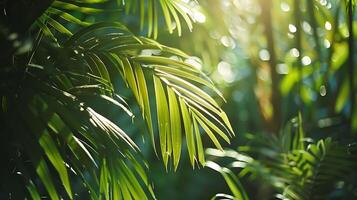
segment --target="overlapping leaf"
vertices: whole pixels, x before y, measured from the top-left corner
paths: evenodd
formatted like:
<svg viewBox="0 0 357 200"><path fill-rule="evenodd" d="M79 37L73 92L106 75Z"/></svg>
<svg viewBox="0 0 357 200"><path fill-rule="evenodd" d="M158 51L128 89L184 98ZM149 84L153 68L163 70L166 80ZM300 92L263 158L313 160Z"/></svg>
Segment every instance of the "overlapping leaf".
<svg viewBox="0 0 357 200"><path fill-rule="evenodd" d="M62 0L55 0L42 16L36 20L36 24L45 35L51 37L56 43L58 39L55 36L57 32L61 33L67 36L73 35L72 31L70 31L64 22L67 22L84 27L89 25L93 23L84 21L73 13L76 12L83 14L92 14L103 13L105 9L98 8L93 5L99 3L99 4L107 2L106 0L80 0L82 1L73 0L65 1L67 0L60 1ZM55 30L56 32L52 31Z"/></svg>
<svg viewBox="0 0 357 200"><path fill-rule="evenodd" d="M37 57L34 51L21 83L21 89L13 95L2 96L3 108L10 109L4 103L4 99L17 99L12 102L14 116L8 120L22 119L25 125L17 127L16 132L33 134L33 138L29 135L24 134L23 146L28 139L29 149L25 150L37 175L27 173L29 166L19 168L23 175L30 196L35 200L44 194L43 187L51 199L75 198L76 190L72 185L73 179L82 182L86 194L92 199L143 199L154 197L146 172L146 163L136 157L140 156L139 149L129 136L110 119L104 116L89 102L88 98L104 101L132 117L133 115L125 102L116 92L114 81L121 77L130 89L137 101L147 126L150 137L155 148L156 136L152 120L157 116L160 148L163 160L166 168L171 161L176 171L180 160L184 137L185 137L191 163L194 167L196 161L203 165L205 161L201 136L201 128L207 133L217 148L221 148L219 137L229 142L229 137L233 132L226 115L210 95L214 93L221 95L210 80L201 72L191 65L183 61L190 57L179 50L161 45L155 41L142 37L136 37L120 23L104 23L91 24L81 20L72 13L76 12L92 14L104 11L90 6L83 6L89 3L101 3L106 1L94 0L66 1L55 1L50 8L35 22L41 29L36 45L41 43L42 33L55 41L57 46L49 45L46 59ZM181 27L179 15L185 20L191 30L191 20L187 5L180 1L173 0L157 1L150 0L140 4L142 20L146 15L144 8L148 7L148 34L157 37L159 6L160 5L170 32L174 29L173 20L177 25L179 34L181 34ZM63 24L63 20L85 27L74 34L68 27ZM64 43L57 41L57 35L53 30L67 36L68 40ZM125 7L130 12L134 8L126 1ZM155 109L151 108L156 99Z"/></svg>
<svg viewBox="0 0 357 200"><path fill-rule="evenodd" d="M136 12L140 13L141 30L146 23L148 27L147 31L149 35L147 36L156 38L158 34L159 16L163 15L169 32L172 33L177 26L178 35L181 35L182 29L181 20L185 21L190 31L193 28L192 21L194 21L193 14L192 6L185 2L180 0L124 0L119 2L124 6L127 13L131 12L136 13Z"/></svg>
<svg viewBox="0 0 357 200"><path fill-rule="evenodd" d="M61 190L54 182L56 176L49 171L52 167L56 170L69 199L74 199L71 183L79 178L92 199L99 199L103 197L117 199L146 199L153 195L152 190L146 172L146 163L139 159L140 153L135 143L115 124L92 108L87 106L83 97L87 89L82 87L75 90L68 90L73 93L65 92L67 86L77 85L80 81L71 75L57 74L52 74L54 81L45 81L30 78L38 73L38 67L29 66L29 73L31 74L25 83L31 83L31 88L24 88L28 95L22 97L21 101L17 102L17 109L21 109L19 117L25 122L26 127L36 138L33 143L28 145L31 149L26 152L30 158L40 179L51 199L60 199L62 195ZM102 94L101 97L128 113L130 113L125 106L113 97L105 96L106 90L101 92L101 88L96 88L97 92ZM37 198L36 185L30 183L27 187L32 198ZM67 77L69 82L63 81L63 77ZM23 129L18 132L28 134ZM21 103L28 101L28 105Z"/></svg>
<svg viewBox="0 0 357 200"><path fill-rule="evenodd" d="M268 143L266 138L251 136L252 141L251 146L246 152L242 153L232 150L219 151L215 149L207 149L206 153L210 156L210 160L216 160L219 158L228 158L233 160L228 166L231 168L239 168L238 176L231 175L235 177L245 177L258 178L277 189L280 193L275 196L281 199L291 199L295 200L316 199L326 199L329 194L329 188L339 181L344 181L347 176L353 172L357 165L356 156L350 149L348 145L342 144L332 140L331 138L322 139L315 143L312 143L305 147L306 140L302 128L301 116L295 118L288 125L279 140L270 139L272 144ZM218 165L212 161L208 161L210 167L226 176L223 172L225 168ZM241 188L240 183L233 183L232 180L225 178L230 188L233 187ZM241 199L241 195L245 193L243 189L235 194L232 190L233 198ZM249 155L259 156L258 160Z"/></svg>
<svg viewBox="0 0 357 200"><path fill-rule="evenodd" d="M176 170L180 159L183 132L186 136L187 146L192 166L197 158L200 163L204 164L203 148L198 125L207 133L217 148L221 148L218 136L229 143L228 135L234 134L226 115L212 97L199 86L204 86L213 92L219 93L209 79L197 69L183 60L189 57L179 50L161 45L154 41L143 37L136 37L121 25L117 23L99 23L84 29L73 36L66 44L66 49L71 49L75 52L74 59L83 60L87 63L88 69L93 76L99 77L105 81L110 82L107 71L115 71L122 76L128 86L132 91L139 105L145 119L151 139L155 148L155 136L152 123L153 113L150 102L153 93L156 98L156 110L157 114L161 153L166 167L171 157ZM154 88L153 92L150 88Z"/></svg>
<svg viewBox="0 0 357 200"><path fill-rule="evenodd" d="M127 14L132 13L136 13L139 8L141 29L143 29L145 24L147 27L147 35L150 37L157 38L159 27L159 17L163 16L165 20L168 31L171 33L177 28L178 35L181 35L182 29L181 20L185 21L189 29L192 30L193 26L192 24L194 20L192 6L189 6L189 4L179 0L122 0L118 1L119 7L123 6ZM67 28L63 22L67 22L84 27L93 23L84 21L71 13L76 12L83 14L95 14L109 12L120 12L120 9L111 9L99 8L94 4L100 4L107 3L107 0L97 0L93 1L89 0L78 1L74 0L55 0L42 16L36 21L37 26L42 30L44 34L50 37L55 41L57 41L57 37L53 36L56 34L51 30L53 29L67 36L71 36L72 32Z"/></svg>
<svg viewBox="0 0 357 200"><path fill-rule="evenodd" d="M212 199L212 200L217 199L223 199L242 200L249 200L248 196L245 191L242 185L235 174L229 169L224 167L222 167L215 163L211 161L207 161L206 166L218 172L222 175L228 186L233 196L225 194L216 194Z"/></svg>

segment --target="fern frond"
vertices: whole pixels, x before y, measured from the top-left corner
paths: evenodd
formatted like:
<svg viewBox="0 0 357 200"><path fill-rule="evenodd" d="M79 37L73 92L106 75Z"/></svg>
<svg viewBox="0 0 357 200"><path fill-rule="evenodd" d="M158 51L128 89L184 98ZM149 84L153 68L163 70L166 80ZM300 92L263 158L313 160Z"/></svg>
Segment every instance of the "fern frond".
<svg viewBox="0 0 357 200"><path fill-rule="evenodd" d="M317 144L310 144L307 149L293 152L290 157L291 169L297 168L302 173L303 177L298 177L299 174L290 182L288 187L283 191L283 195L292 199L324 199L327 191L326 190L332 186L332 184L347 177L357 166L356 160L357 156L349 153L347 146L335 142L330 138L318 141Z"/></svg>
<svg viewBox="0 0 357 200"><path fill-rule="evenodd" d="M284 130L279 138L264 138L264 136L251 136L251 142L247 152L239 152L232 150L225 150L224 152L214 149L207 149L206 152L210 157L208 162L222 158L228 158L232 161L226 166L230 168L239 168L238 178L247 177L254 179L258 178L273 187L278 191L277 197L281 199L304 200L327 199L330 190L337 182L345 180L354 170L357 166L357 157L355 153L351 151L348 145L342 144L329 138L323 139L305 146L307 139L303 131L301 115L291 121ZM224 168L214 163L215 168L219 169ZM231 181L226 180L227 184L231 184ZM235 198L241 198L232 193ZM237 184L236 187L241 187Z"/></svg>

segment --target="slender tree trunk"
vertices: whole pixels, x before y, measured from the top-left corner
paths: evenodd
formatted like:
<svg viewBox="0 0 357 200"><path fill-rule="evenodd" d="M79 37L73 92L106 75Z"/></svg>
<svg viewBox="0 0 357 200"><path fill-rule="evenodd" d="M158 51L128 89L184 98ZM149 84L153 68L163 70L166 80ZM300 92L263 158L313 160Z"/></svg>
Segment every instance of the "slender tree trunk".
<svg viewBox="0 0 357 200"><path fill-rule="evenodd" d="M307 0L306 1L307 6L307 10L309 17L309 21L311 25L312 33L316 45L315 49L316 49L317 60L319 63L319 67L323 66L325 62L324 58L323 60L322 50L321 46L320 41L317 30L318 26L317 21L316 23L315 9L314 5L315 1ZM318 85L318 75L319 74L315 73L313 75L314 81L315 79L314 84L315 88L319 88L320 85Z"/></svg>
<svg viewBox="0 0 357 200"><path fill-rule="evenodd" d="M299 54L297 58L297 62L296 63L298 68L298 72L299 76L297 85L298 103L298 107L300 112L303 112L303 104L301 96L302 84L303 79L303 75L302 70L303 66L302 59L301 61L302 56L301 37L301 23L300 25L301 20L300 5L300 0L294 0L294 14L296 30L295 35L296 40L295 46L296 44L296 49L298 50Z"/></svg>
<svg viewBox="0 0 357 200"><path fill-rule="evenodd" d="M281 96L279 89L279 83L280 79L279 75L276 71L277 60L275 50L274 39L273 34L272 15L271 11L272 7L272 0L261 0L260 3L262 11L262 19L264 26L264 30L267 42L267 48L269 52L270 56L270 60L268 61L270 68L270 73L272 81L272 100L271 98L273 109L273 118L271 126L271 131L278 133L278 131L282 122L282 114L281 109L282 105Z"/></svg>
<svg viewBox="0 0 357 200"><path fill-rule="evenodd" d="M337 39L336 36L338 32L339 22L339 20L338 20L341 14L341 9L336 9L335 13L333 15L334 22L331 30L332 34L332 39L331 37L330 45L327 56L326 55L327 64L327 68L325 73L323 76L323 83L328 87L329 87L329 83L328 83L330 75L333 70L331 69L332 63L332 58L335 52L334 50L335 48L334 47ZM329 113L335 114L335 107L337 99L337 94L335 95L329 95L329 97L328 97L330 102L328 107ZM337 89L339 92L340 88L341 90L342 84L340 84Z"/></svg>
<svg viewBox="0 0 357 200"><path fill-rule="evenodd" d="M354 132L353 131L352 123L353 119L353 114L355 110L355 99L354 80L354 42L353 23L353 7L352 0L349 0L348 3L348 14L347 12L348 18L348 25L349 35L348 40L349 48L348 67L349 76L350 100L351 107L350 108L350 112L349 123L350 133Z"/></svg>
<svg viewBox="0 0 357 200"><path fill-rule="evenodd" d="M315 41L316 45L316 50L318 58L318 59L322 64L321 53L321 47L317 30L318 24L317 26L316 18L314 10L315 10L314 5L314 1L308 0L306 0L307 8L307 10L309 17L312 30L313 37Z"/></svg>

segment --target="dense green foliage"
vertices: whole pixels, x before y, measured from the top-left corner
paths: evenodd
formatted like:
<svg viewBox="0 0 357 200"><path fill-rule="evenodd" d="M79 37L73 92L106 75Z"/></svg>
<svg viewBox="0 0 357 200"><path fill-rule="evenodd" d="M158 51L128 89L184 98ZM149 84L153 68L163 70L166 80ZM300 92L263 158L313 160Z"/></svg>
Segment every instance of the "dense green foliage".
<svg viewBox="0 0 357 200"><path fill-rule="evenodd" d="M321 139L315 143L311 138L306 137L303 131L300 117L293 119L285 130L276 138L271 139L264 136L253 136L249 138L249 146L245 147L241 146L239 151L227 150L223 152L215 149L207 149L207 154L212 156L207 163L207 166L221 173L228 185L233 195L227 197L233 199L249 199L242 185L237 179L246 177L252 180L257 179L263 183L275 188L277 192L274 196L279 199L354 199L356 194L355 189L355 180L349 176L353 173L357 166L357 158L355 154L356 146L336 142L329 138ZM227 162L227 167L221 167L212 160L218 160L221 158L227 158L232 161ZM236 168L240 169L237 177L229 168Z"/></svg>
<svg viewBox="0 0 357 200"><path fill-rule="evenodd" d="M126 114L130 120L134 115L125 100L119 94L129 89L135 98L146 124L148 134L155 152L160 152L166 170L172 166L175 171L179 164L182 146L182 136L184 132L191 164L193 168L197 164L203 166L205 162L200 126L218 148L222 149L217 135L229 143L233 131L226 115L210 94L199 87L205 86L215 93L220 94L209 78L191 64L184 61L190 57L179 50L162 45L151 39L134 35L122 23L114 21L90 22L80 20L75 14L107 13L107 9L95 8L96 4L103 4L107 1L54 1L44 12L34 23L29 32L37 34L29 49L20 50L25 46L17 43L24 37L7 23L25 16L18 16L9 9L9 15L4 15L5 35L2 41L7 41L15 53L4 56L1 69L3 77L1 84L2 90L1 98L2 152L5 164L2 172L1 192L2 198L22 199L28 196L36 200L46 193L52 199L68 198L73 199L76 195L84 199L141 199L154 198L151 181L147 174L148 165L142 155L140 149L130 136L120 127L120 123L107 113L106 109L116 109L116 113ZM167 15L182 16L191 27L191 22L183 8L185 3L173 1L161 2L161 7L165 14L165 19L171 23ZM148 35L157 35L158 12L156 7L147 13ZM144 6L152 7L157 1L149 1L140 5L141 15L145 18ZM137 1L122 1L126 10L130 11L130 5ZM12 3L6 2L5 8L22 3ZM69 24L86 27L70 29ZM153 125L153 119L158 122L157 129ZM156 108L155 116L151 107ZM63 25L63 20L71 23ZM121 2L117 8L123 8ZM81 6L87 3L89 7ZM157 148L156 139L159 144Z"/></svg>
<svg viewBox="0 0 357 200"><path fill-rule="evenodd" d="M0 159L0 199L211 199L290 199L294 200L317 199L357 199L357 121L355 68L357 25L354 0L112 0L0 0L2 11L0 19Z"/></svg>

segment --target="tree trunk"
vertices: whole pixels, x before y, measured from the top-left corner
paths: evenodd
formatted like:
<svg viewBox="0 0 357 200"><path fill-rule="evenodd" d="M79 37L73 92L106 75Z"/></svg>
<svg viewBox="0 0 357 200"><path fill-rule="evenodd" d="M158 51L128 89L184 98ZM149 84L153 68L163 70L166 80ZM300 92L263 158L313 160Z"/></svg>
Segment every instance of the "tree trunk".
<svg viewBox="0 0 357 200"><path fill-rule="evenodd" d="M348 24L349 35L348 39L349 49L348 65L349 79L350 105L351 105L350 110L349 123L348 121L350 132L351 133L353 133L353 128L352 124L353 120L353 115L355 111L355 99L354 80L354 42L353 23L353 5L352 0L349 0L348 3L347 7L348 13L347 12L348 18L347 22Z"/></svg>
<svg viewBox="0 0 357 200"><path fill-rule="evenodd" d="M272 83L271 90L272 88L272 96L271 101L273 108L273 116L270 125L271 132L278 133L280 126L282 122L282 114L281 109L282 105L281 96L279 89L279 83L280 79L279 75L276 71L277 60L276 57L274 41L273 32L271 8L272 10L272 0L261 0L260 2L262 11L262 15L261 15L264 27L264 30L267 42L267 48L269 52L270 56L270 60L268 61Z"/></svg>

